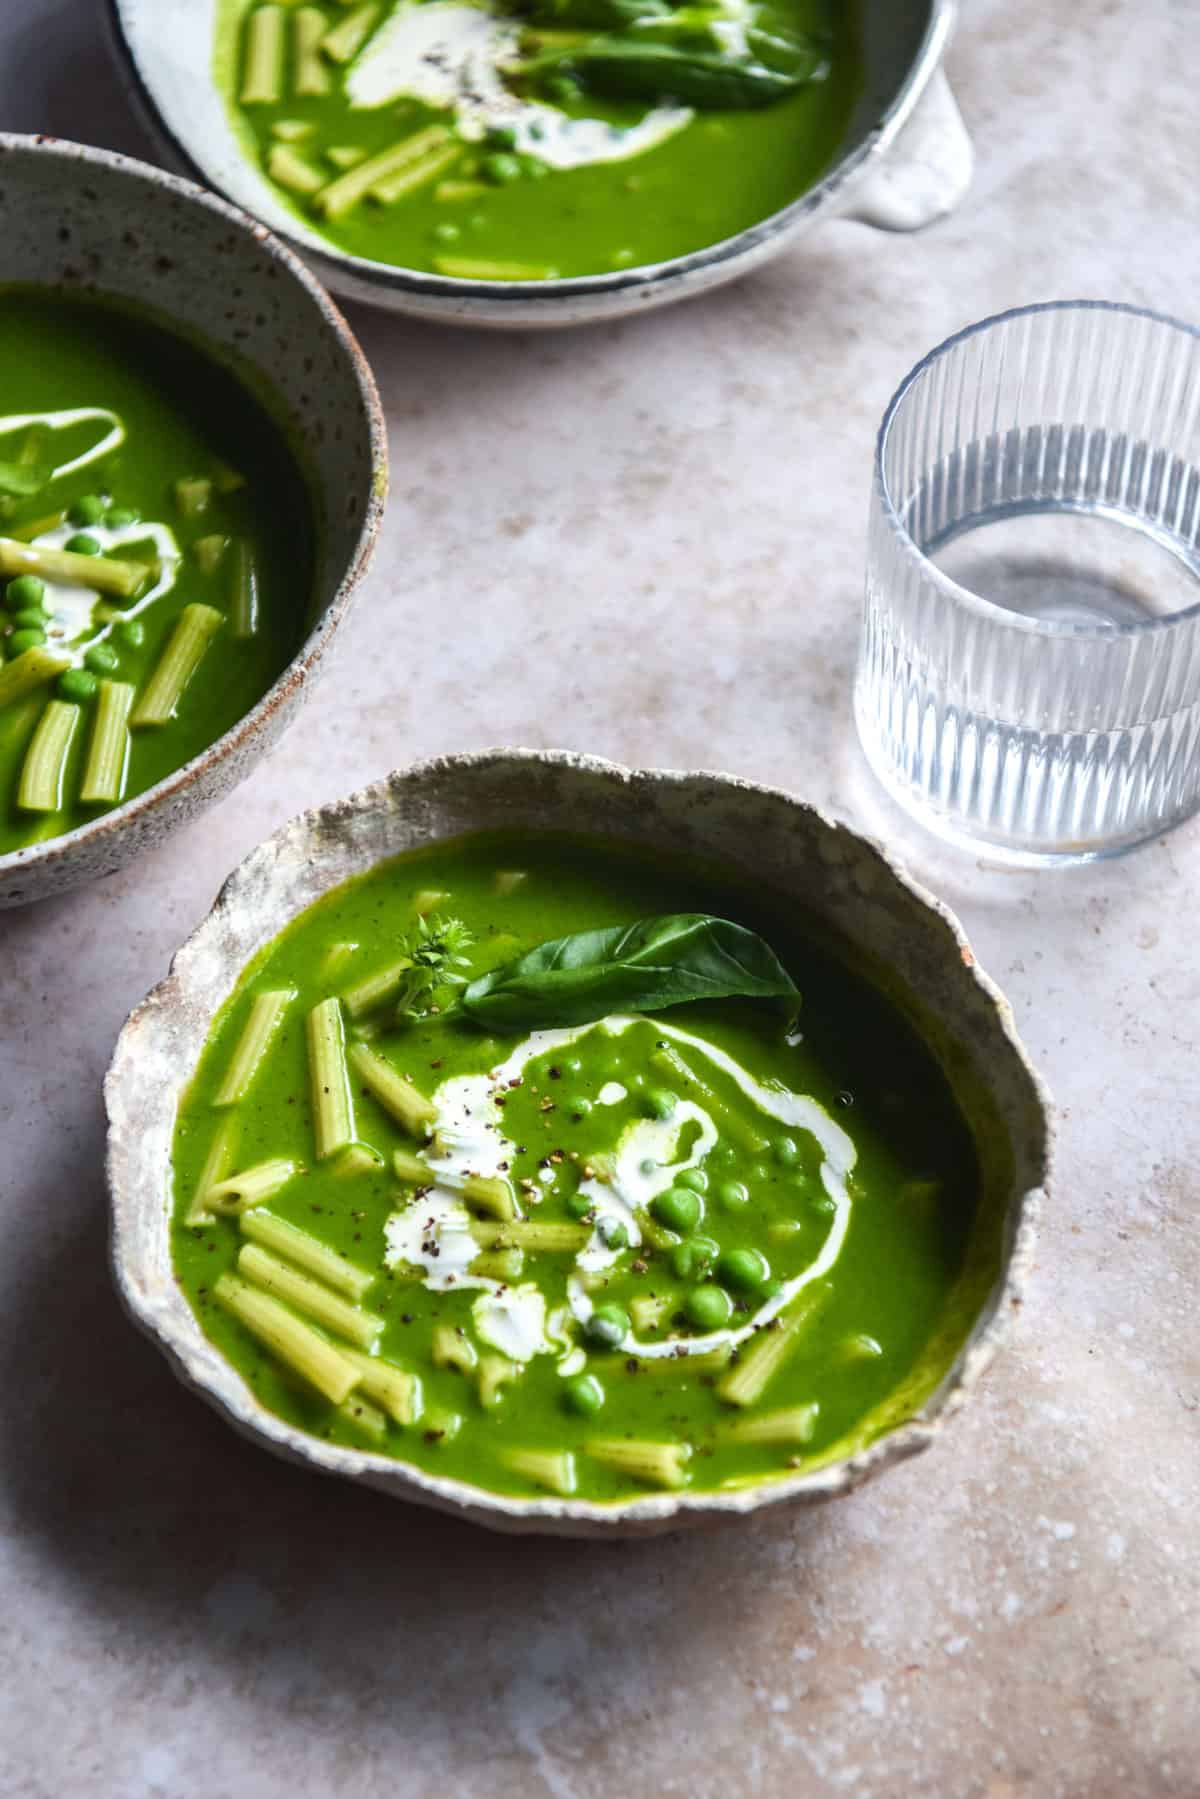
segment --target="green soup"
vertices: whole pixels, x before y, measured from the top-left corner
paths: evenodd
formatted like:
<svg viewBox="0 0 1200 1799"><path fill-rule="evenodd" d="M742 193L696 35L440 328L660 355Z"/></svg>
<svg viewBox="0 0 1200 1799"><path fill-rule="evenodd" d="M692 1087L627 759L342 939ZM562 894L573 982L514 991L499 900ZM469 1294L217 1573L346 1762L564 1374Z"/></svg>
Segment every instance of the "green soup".
<svg viewBox="0 0 1200 1799"><path fill-rule="evenodd" d="M655 1488L731 1489L842 1455L917 1408L956 1354L995 1265L979 1215L979 1172L972 1138L931 1055L897 1011L818 942L693 870L653 864L610 845L551 838L473 837L393 861L327 895L257 956L218 1017L177 1117L173 1243L177 1274L203 1326L267 1407L306 1432L510 1495L565 1494L612 1502ZM410 1003L423 956L462 933L467 976L506 964L549 938L681 910L712 912L762 929L801 989L802 1005L731 998L541 1031L495 1035L452 1015L446 988L434 1013Z"/></svg>
<svg viewBox="0 0 1200 1799"><path fill-rule="evenodd" d="M829 0L719 0L686 6L655 0L372 0L351 9L332 3L294 7L227 0L219 26L214 70L247 148L306 223L352 254L385 263L467 278L551 279L651 264L720 242L791 204L820 178L836 155L858 90L860 67L848 9Z"/></svg>
<svg viewBox="0 0 1200 1799"><path fill-rule="evenodd" d="M186 762L245 716L284 668L304 633L312 579L313 535L305 484L277 429L234 376L188 344L143 318L96 302L9 289L0 299L0 853L69 831L148 788Z"/></svg>

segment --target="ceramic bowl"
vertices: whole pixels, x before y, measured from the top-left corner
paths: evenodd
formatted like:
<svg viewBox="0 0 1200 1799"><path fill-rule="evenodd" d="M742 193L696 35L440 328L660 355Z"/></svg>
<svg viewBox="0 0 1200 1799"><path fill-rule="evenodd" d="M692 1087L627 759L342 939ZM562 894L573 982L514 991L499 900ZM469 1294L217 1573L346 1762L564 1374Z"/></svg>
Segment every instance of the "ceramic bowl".
<svg viewBox="0 0 1200 1799"><path fill-rule="evenodd" d="M1008 1006L979 968L954 917L897 869L879 848L787 794L716 774L637 771L570 754L500 751L446 758L398 772L344 801L297 817L253 852L225 884L210 915L177 954L168 977L133 1014L123 1029L106 1081L112 1257L118 1289L132 1319L163 1348L177 1374L241 1431L282 1456L502 1530L604 1537L647 1534L678 1526L746 1515L768 1506L825 1501L930 1445L977 1382L1005 1326L1021 1303L1039 1194L1047 1178L1050 1129L1045 1096L1016 1038ZM206 1338L174 1276L170 1252L171 1148L177 1097L190 1078L214 1017L245 963L303 909L331 888L402 851L481 828L570 830L705 859L830 925L914 1021L945 1070L979 1147L985 1212L999 1244L994 1281L949 1372L922 1380L918 1370L893 1399L870 1446L823 1467L731 1493L655 1493L616 1505L565 1499L517 1500L306 1435L263 1408L243 1378Z"/></svg>
<svg viewBox="0 0 1200 1799"><path fill-rule="evenodd" d="M916 230L957 206L970 183L973 160L971 144L939 66L953 25L956 0L870 0L860 9L864 76L861 93L832 167L818 184L772 217L696 253L640 268L538 283L463 280L404 269L341 252L290 208L245 153L211 73L217 14L227 0L107 0L113 40L132 93L168 156L180 167L248 208L295 244L335 293L394 311L449 322L505 327L573 325L637 312L684 298L736 278L787 247L820 219L841 215L888 230Z"/></svg>
<svg viewBox="0 0 1200 1799"><path fill-rule="evenodd" d="M318 555L303 644L268 692L236 726L161 782L104 815L60 837L0 856L0 907L20 904L82 884L122 867L245 777L297 714L372 553L386 492L386 433L371 373L343 318L302 263L260 224L184 180L119 155L43 138L0 134L0 281L87 293L131 303L206 347L253 389L293 441L307 476L318 524Z"/></svg>

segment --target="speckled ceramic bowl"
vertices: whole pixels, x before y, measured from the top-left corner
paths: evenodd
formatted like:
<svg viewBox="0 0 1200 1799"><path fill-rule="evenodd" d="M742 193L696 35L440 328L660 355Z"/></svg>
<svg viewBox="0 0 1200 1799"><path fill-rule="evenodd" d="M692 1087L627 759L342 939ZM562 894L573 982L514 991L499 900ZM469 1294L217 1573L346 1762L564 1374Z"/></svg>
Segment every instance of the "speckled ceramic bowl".
<svg viewBox="0 0 1200 1799"><path fill-rule="evenodd" d="M123 866L244 777L294 717L323 661L372 552L386 493L386 435L374 382L364 358L340 314L302 263L261 225L186 181L124 157L49 139L0 134L0 282L41 285L128 301L204 346L241 376L292 439L308 481L318 521L318 558L302 646L268 692L236 726L161 782L86 825L55 839L0 856L0 907L15 905L82 884Z"/></svg>
<svg viewBox="0 0 1200 1799"><path fill-rule="evenodd" d="M627 270L533 283L463 280L399 267L347 254L305 224L246 154L211 72L219 0L106 0L113 38L133 96L175 163L248 208L295 243L334 292L411 316L493 327L563 326L634 313L682 299L738 277L786 248L821 219L843 215L886 230L918 230L957 206L971 182L972 147L940 66L954 21L955 0L867 0L860 10L864 74L862 88L834 163L823 179L789 206L746 230L686 256Z"/></svg>
<svg viewBox="0 0 1200 1799"><path fill-rule="evenodd" d="M1048 1101L1014 1033L1008 1006L979 968L953 915L894 867L879 848L789 795L716 774L637 771L570 754L499 751L439 760L400 772L346 800L296 818L252 853L227 882L207 919L177 954L170 975L127 1020L106 1080L113 1264L119 1292L134 1321L160 1344L180 1378L221 1410L235 1427L285 1457L505 1531L620 1537L745 1515L772 1504L825 1501L930 1445L975 1385L1021 1300L1050 1149ZM873 1418L877 1438L818 1469L731 1493L658 1493L615 1505L560 1499L517 1500L306 1435L263 1408L243 1378L206 1338L174 1276L170 1252L171 1148L177 1098L190 1078L214 1017L245 963L295 916L330 888L407 849L482 828L570 830L713 860L745 882L767 888L831 926L913 1020L943 1066L978 1145L982 1174L982 1215L995 1243L994 1280L984 1279L968 1339L947 1373L935 1350Z"/></svg>

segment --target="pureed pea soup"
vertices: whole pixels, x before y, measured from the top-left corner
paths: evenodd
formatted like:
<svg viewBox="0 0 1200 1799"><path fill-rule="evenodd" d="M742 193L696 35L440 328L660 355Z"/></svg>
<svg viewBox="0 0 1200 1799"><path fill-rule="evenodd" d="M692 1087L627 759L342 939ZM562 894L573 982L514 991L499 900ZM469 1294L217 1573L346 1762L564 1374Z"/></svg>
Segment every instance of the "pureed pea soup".
<svg viewBox="0 0 1200 1799"><path fill-rule="evenodd" d="M796 200L821 177L835 156L860 85L853 9L832 0L376 0L299 5L227 0L219 13L214 73L248 152L307 225L357 257L462 278L537 280L604 272L674 258L740 232Z"/></svg>
<svg viewBox="0 0 1200 1799"><path fill-rule="evenodd" d="M897 1012L830 952L701 874L602 844L550 837L476 836L392 861L326 895L257 956L218 1017L179 1112L175 1142L175 1269L202 1325L268 1408L314 1436L393 1457L497 1493L621 1500L652 1489L732 1489L843 1453L919 1406L960 1345L996 1267L978 1220L979 1175L972 1139L934 1059Z"/></svg>
<svg viewBox="0 0 1200 1799"><path fill-rule="evenodd" d="M286 665L304 632L312 580L313 534L305 484L277 428L234 376L189 344L144 318L93 300L8 288L0 299L0 853L69 831L155 784L215 740L249 711Z"/></svg>

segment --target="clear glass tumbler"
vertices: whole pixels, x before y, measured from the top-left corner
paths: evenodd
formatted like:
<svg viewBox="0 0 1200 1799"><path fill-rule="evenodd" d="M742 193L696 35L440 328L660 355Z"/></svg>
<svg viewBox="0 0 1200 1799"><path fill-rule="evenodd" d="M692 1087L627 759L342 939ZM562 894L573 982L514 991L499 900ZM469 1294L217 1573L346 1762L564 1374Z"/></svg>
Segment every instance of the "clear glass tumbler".
<svg viewBox="0 0 1200 1799"><path fill-rule="evenodd" d="M1078 861L1120 851L1164 830L1200 807L1200 334L1183 324L1133 308L1093 301L1028 307L985 321L948 340L916 366L890 403L879 434L870 527L864 623L854 707L860 739L876 775L929 827L1018 863Z"/></svg>

